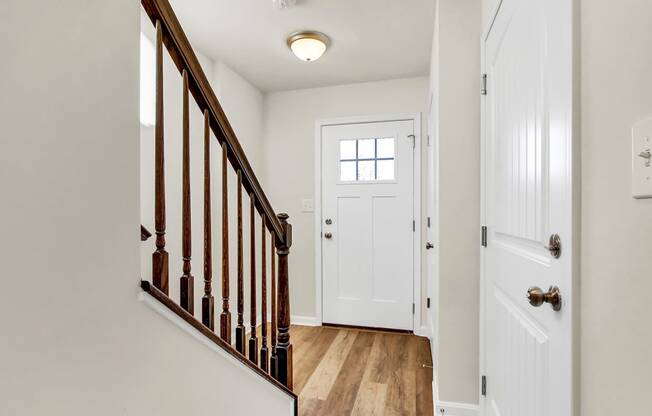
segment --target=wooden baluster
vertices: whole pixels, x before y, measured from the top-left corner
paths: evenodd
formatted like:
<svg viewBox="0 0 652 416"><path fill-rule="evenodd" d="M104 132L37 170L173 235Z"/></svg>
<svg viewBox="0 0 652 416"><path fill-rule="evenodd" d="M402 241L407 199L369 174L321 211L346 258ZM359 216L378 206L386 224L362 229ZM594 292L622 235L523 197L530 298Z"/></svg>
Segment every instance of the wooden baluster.
<svg viewBox="0 0 652 416"><path fill-rule="evenodd" d="M211 223L211 199L210 158L210 136L209 115L208 110L204 110L204 294L202 298L202 323L212 330L214 330L214 298L212 294L212 246Z"/></svg>
<svg viewBox="0 0 652 416"><path fill-rule="evenodd" d="M248 353L249 360L256 364L258 363L258 346L256 330L256 268L255 237L255 196L252 192L250 195L250 260L251 264L250 287L250 333Z"/></svg>
<svg viewBox="0 0 652 416"><path fill-rule="evenodd" d="M183 81L182 140L183 144L182 159L182 242L183 274L180 279L180 306L191 314L194 314L194 278L191 274L191 233L192 229L191 222L190 178L189 122L189 104L188 75L185 69L182 73Z"/></svg>
<svg viewBox="0 0 652 416"><path fill-rule="evenodd" d="M266 225L265 216L263 215L261 219L261 300L261 342L262 344L260 352L260 368L266 372L269 372L268 361L269 363L269 354L267 344L267 299L266 250Z"/></svg>
<svg viewBox="0 0 652 416"><path fill-rule="evenodd" d="M156 25L156 105L155 146L155 219L156 249L152 256L152 282L155 287L167 295L169 294L169 258L168 253L165 249L166 214L165 199L164 147L164 122L163 99L163 43L161 22L157 20Z"/></svg>
<svg viewBox="0 0 652 416"><path fill-rule="evenodd" d="M243 228L242 205L242 175L240 170L237 170L237 185L238 189L237 194L237 225L238 228L237 243L237 313L236 342L236 350L245 356L246 334L246 329L244 325L244 294L243 241Z"/></svg>
<svg viewBox="0 0 652 416"><path fill-rule="evenodd" d="M270 373L272 377L277 378L277 357L276 353L277 335L277 312L276 307L277 303L276 276L276 252L274 234L272 234L271 237L271 311L271 346L270 369Z"/></svg>
<svg viewBox="0 0 652 416"><path fill-rule="evenodd" d="M231 315L229 309L229 260L228 215L228 178L227 174L228 162L228 151L226 142L223 142L222 147L223 152L222 156L222 312L220 316L220 337L228 343L231 344Z"/></svg>
<svg viewBox="0 0 652 416"><path fill-rule="evenodd" d="M292 351L292 345L290 341L290 298L289 293L288 256L292 241L292 226L287 221L289 217L286 213L280 213L278 216L285 233L283 242L277 242L278 266L278 341L276 348L277 362L277 380L292 390L293 382Z"/></svg>

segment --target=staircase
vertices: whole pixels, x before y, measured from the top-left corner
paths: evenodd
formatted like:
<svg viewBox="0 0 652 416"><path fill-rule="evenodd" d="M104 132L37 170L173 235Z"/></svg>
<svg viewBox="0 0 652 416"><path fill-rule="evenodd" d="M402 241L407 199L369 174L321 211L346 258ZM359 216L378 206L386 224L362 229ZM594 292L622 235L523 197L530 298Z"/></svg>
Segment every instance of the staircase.
<svg viewBox="0 0 652 416"><path fill-rule="evenodd" d="M210 340L294 400L295 415L299 400L292 390L292 345L290 341L290 318L288 264L288 255L292 240L292 228L288 221L288 215L275 213L259 183L219 102L168 0L141 0L142 6L156 28L156 113L155 136L155 238L156 248L152 256L152 280L140 282L143 290ZM163 51L168 53L181 75L183 87L182 223L182 241L183 273L179 280L180 296L177 302L169 296L169 256L166 250L165 163L164 146ZM215 317L215 300L213 295L211 226L212 222L210 151L211 131L222 147L222 197L221 312ZM189 95L204 114L203 225L200 230L193 230L191 224ZM228 192L228 169L233 169L237 176L237 229L235 241L237 248L237 327L232 341L229 276L230 267L229 246L232 242L229 231ZM249 333L244 323L243 191L248 194L250 216L250 311ZM204 232L203 294L200 305L195 306L195 279L192 274L191 239L193 232ZM261 288L260 330L261 336L259 341L256 303L258 283ZM256 280L256 253L260 253L260 280ZM258 234L255 228L255 219L259 214L262 225ZM141 225L141 240L146 240L150 233ZM269 303L271 312L269 340L267 313ZM271 260L267 269L268 248ZM260 239L256 245L257 234Z"/></svg>

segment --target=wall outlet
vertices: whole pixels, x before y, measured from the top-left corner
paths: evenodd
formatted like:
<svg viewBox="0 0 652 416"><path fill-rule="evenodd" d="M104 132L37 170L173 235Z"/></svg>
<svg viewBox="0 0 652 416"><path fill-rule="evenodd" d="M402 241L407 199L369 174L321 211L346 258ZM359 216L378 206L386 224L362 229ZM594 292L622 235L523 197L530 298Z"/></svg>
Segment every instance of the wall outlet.
<svg viewBox="0 0 652 416"><path fill-rule="evenodd" d="M302 202L302 212L311 213L309 212L314 212L314 204L313 199L303 199Z"/></svg>
<svg viewBox="0 0 652 416"><path fill-rule="evenodd" d="M652 117L635 124L632 130L632 194L634 198L652 198Z"/></svg>

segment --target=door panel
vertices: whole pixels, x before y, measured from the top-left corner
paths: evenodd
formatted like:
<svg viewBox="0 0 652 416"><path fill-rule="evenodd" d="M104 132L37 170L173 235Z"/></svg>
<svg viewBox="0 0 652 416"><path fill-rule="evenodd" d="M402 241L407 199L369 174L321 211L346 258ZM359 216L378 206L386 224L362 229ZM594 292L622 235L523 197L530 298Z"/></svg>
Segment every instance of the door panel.
<svg viewBox="0 0 652 416"><path fill-rule="evenodd" d="M404 223L395 220L396 212L401 212L401 200L396 196L377 196L372 196L372 250L373 254L372 275L372 302L397 302L395 281L391 279L385 279L384 276L399 276L404 273L405 265L395 261L394 257L397 243L396 236L405 234Z"/></svg>
<svg viewBox="0 0 652 416"><path fill-rule="evenodd" d="M487 377L487 394L483 404L484 415L501 416L572 416L572 318L573 240L572 87L572 2L560 0L503 0L485 44L485 69L488 81L487 95L484 102L484 222L488 228L488 243L482 254L483 280L483 370ZM529 288L536 286L546 291L552 285L560 287L563 307L557 312L547 303L537 307L530 304L526 296ZM563 242L562 257L554 258L546 247L550 234L559 234Z"/></svg>
<svg viewBox="0 0 652 416"><path fill-rule="evenodd" d="M413 302L413 182L413 146L414 122L410 120L324 126L322 132L322 176L323 180L322 199L322 251L323 321L328 323L413 330Z"/></svg>
<svg viewBox="0 0 652 416"><path fill-rule="evenodd" d="M337 256L334 260L338 263L337 283L338 281L337 295L338 299L346 299L358 301L364 296L364 281L355 276L364 276L369 268L362 259L368 259L371 255L370 247L365 243L365 236L370 235L370 228L368 222L358 220L367 214L365 201L359 197L337 197L338 208L336 218L332 218L337 228L335 236L337 240ZM352 258L348 253L356 253L356 258Z"/></svg>

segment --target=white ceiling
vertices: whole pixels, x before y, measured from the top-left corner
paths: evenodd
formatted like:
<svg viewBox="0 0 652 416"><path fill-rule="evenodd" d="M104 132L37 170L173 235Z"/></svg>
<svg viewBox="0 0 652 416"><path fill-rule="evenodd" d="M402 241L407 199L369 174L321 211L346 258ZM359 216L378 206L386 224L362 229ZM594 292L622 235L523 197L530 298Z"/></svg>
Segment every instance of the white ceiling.
<svg viewBox="0 0 652 416"><path fill-rule="evenodd" d="M427 75L429 70L434 14L434 0L298 0L296 6L283 10L276 9L271 0L170 0L193 46L214 59L225 63L263 91L283 90ZM318 30L328 35L333 43L321 60L309 63L300 61L292 55L285 43L288 34L298 30Z"/></svg>

